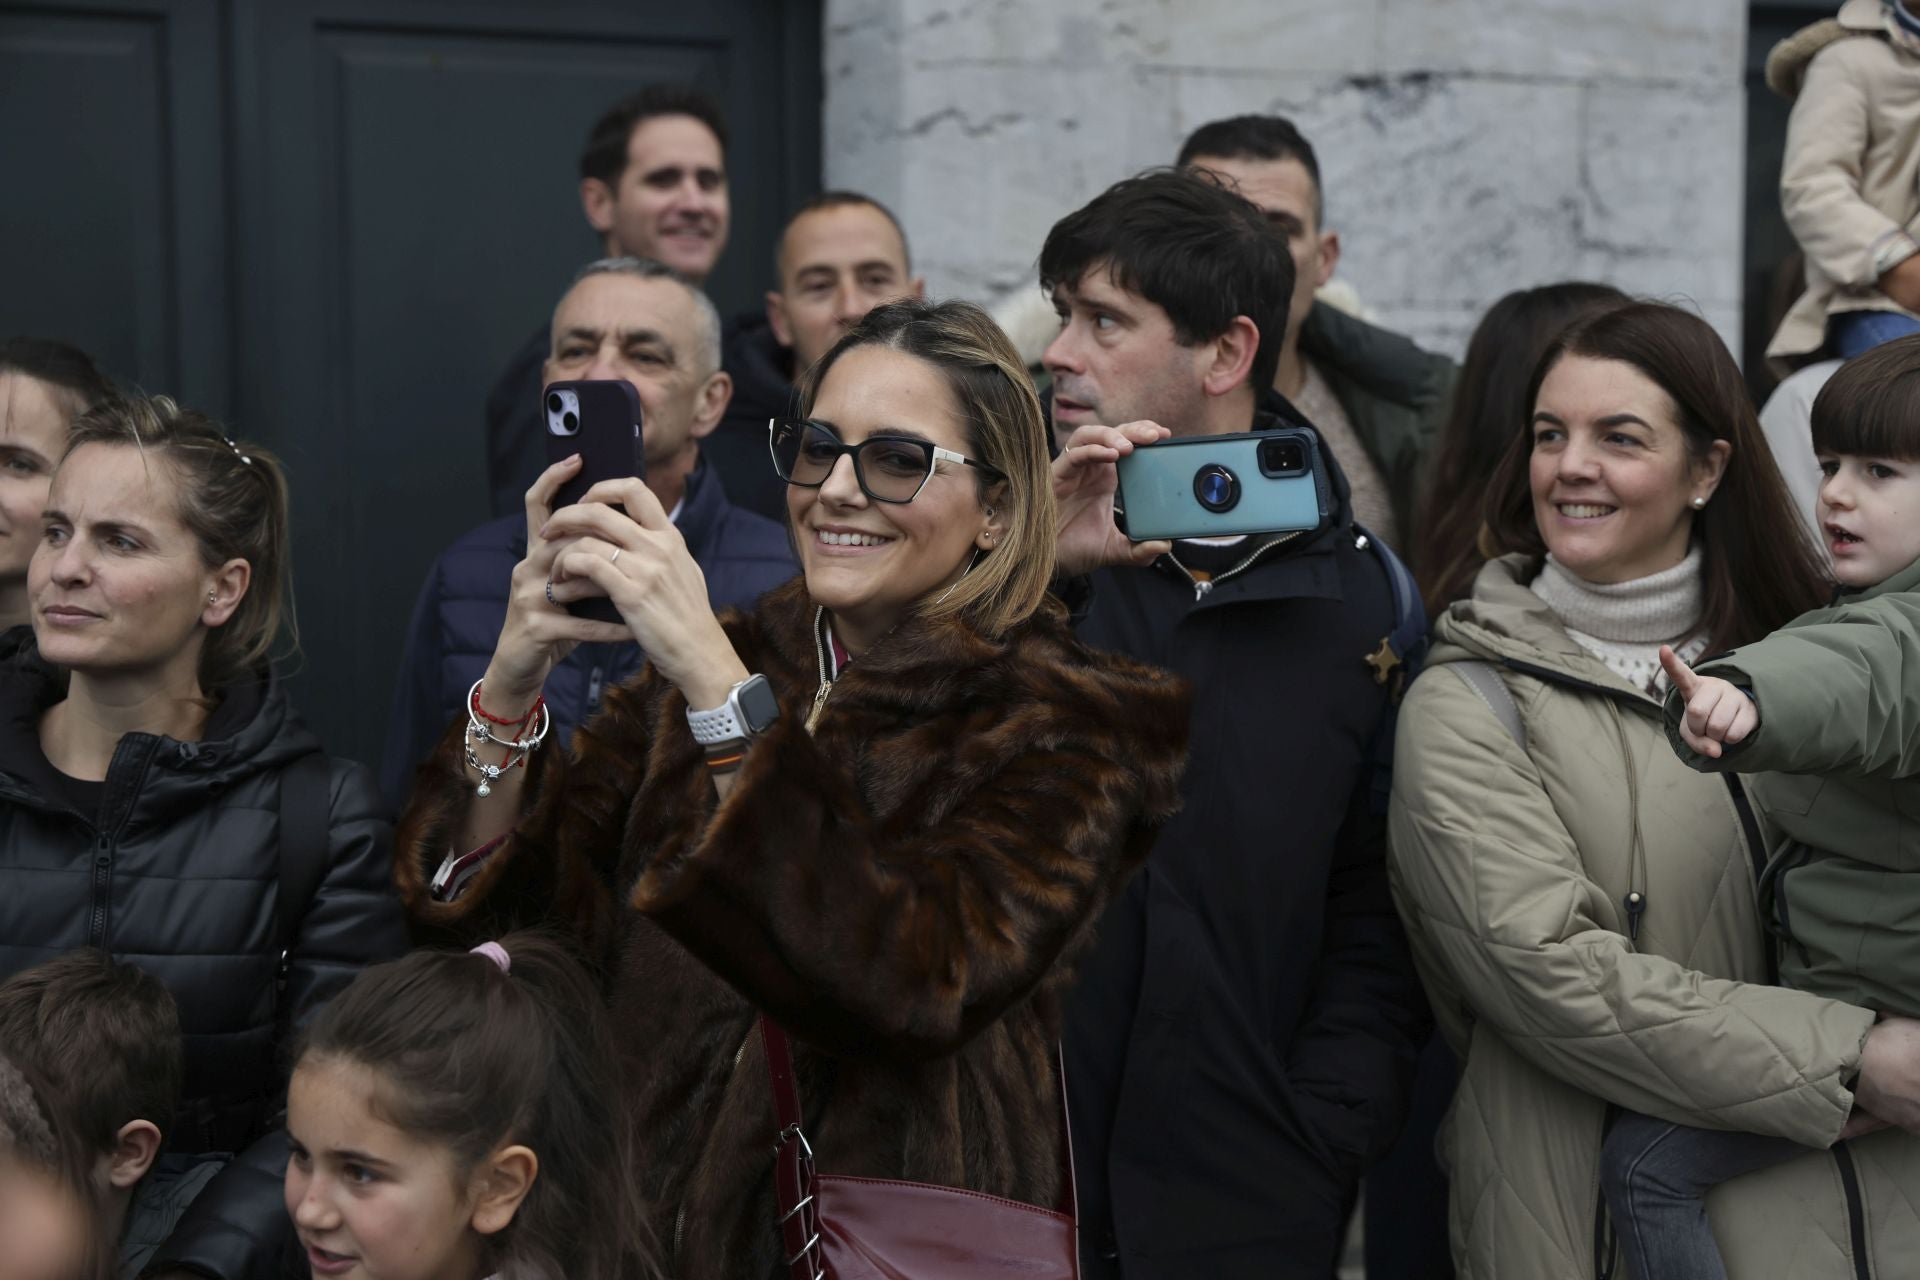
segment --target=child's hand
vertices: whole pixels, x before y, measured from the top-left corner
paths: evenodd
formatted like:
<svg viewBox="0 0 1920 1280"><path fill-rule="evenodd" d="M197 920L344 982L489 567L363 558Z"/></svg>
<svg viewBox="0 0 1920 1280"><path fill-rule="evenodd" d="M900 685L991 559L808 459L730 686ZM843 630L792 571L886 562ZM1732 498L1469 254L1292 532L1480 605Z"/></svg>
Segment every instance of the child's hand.
<svg viewBox="0 0 1920 1280"><path fill-rule="evenodd" d="M1667 646L1662 645L1659 654L1662 667L1687 705L1679 729L1682 740L1692 750L1711 759L1720 759L1726 748L1739 744L1759 726L1759 715L1752 699L1730 682L1714 677L1700 677Z"/></svg>

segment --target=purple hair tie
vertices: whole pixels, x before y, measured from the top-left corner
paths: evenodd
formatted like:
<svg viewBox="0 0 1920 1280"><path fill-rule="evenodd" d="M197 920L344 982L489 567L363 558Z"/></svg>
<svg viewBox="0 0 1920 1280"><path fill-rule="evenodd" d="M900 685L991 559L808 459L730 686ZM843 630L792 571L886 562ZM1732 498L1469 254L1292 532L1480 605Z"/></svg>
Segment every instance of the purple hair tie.
<svg viewBox="0 0 1920 1280"><path fill-rule="evenodd" d="M470 953L484 956L495 962L503 974L510 973L510 958L506 950L497 941L488 941L472 948Z"/></svg>

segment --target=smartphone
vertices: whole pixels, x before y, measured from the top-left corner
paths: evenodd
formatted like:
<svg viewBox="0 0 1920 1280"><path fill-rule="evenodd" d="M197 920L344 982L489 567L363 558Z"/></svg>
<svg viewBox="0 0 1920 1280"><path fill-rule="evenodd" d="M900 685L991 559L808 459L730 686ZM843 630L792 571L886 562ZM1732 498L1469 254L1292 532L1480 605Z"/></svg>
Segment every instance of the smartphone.
<svg viewBox="0 0 1920 1280"><path fill-rule="evenodd" d="M1172 439L1136 448L1117 462L1116 519L1133 542L1316 530L1329 520L1332 504L1315 432L1283 429L1263 432Z"/></svg>
<svg viewBox="0 0 1920 1280"><path fill-rule="evenodd" d="M555 493L553 510L579 502L594 485L606 480L643 476L642 409L636 390L627 381L617 380L558 381L543 389L543 408L546 427L546 456L550 465L578 452L582 458L580 470ZM568 611L578 617L611 622L622 621L616 607L604 596L570 602Z"/></svg>

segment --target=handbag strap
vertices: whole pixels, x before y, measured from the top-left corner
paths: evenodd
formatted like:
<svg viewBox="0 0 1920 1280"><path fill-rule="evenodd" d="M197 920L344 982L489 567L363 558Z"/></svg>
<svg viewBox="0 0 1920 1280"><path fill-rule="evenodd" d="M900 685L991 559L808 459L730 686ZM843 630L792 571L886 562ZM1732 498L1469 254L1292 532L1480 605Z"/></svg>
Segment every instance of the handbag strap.
<svg viewBox="0 0 1920 1280"><path fill-rule="evenodd" d="M802 1130L802 1116L789 1039L784 1029L764 1014L759 1019L777 1122L775 1181L785 1259L793 1280L825 1280L824 1256L819 1247L819 1221L813 1195L813 1155ZM1057 1102L1063 1176L1057 1210L1078 1224L1077 1190L1063 1054L1057 1048L1054 1057L1058 1083Z"/></svg>

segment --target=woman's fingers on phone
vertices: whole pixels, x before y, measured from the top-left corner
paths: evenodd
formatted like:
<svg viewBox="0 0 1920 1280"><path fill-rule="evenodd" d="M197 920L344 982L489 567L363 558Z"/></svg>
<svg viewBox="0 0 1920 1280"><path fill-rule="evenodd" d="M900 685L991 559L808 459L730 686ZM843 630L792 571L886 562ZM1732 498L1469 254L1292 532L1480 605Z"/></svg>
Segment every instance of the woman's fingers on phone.
<svg viewBox="0 0 1920 1280"><path fill-rule="evenodd" d="M624 507L628 516L643 527L657 529L671 525L667 514L657 498L641 479L634 477L621 477L602 481L590 487L582 497L581 505L593 503Z"/></svg>
<svg viewBox="0 0 1920 1280"><path fill-rule="evenodd" d="M551 511L553 499L558 489L577 471L581 464L580 454L576 453L546 467L524 496L530 532L536 531L544 523Z"/></svg>
<svg viewBox="0 0 1920 1280"><path fill-rule="evenodd" d="M611 556L613 547L638 544L642 536L642 527L628 515L599 500L584 500L556 511L547 521L540 535L547 541L566 541L578 538L596 538L607 544L607 553Z"/></svg>

